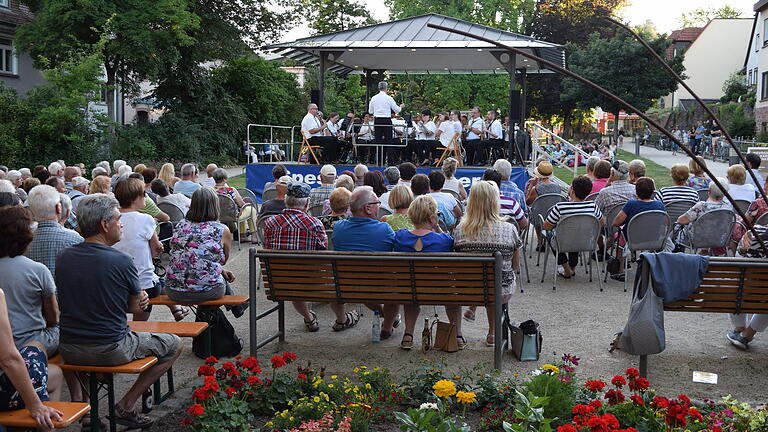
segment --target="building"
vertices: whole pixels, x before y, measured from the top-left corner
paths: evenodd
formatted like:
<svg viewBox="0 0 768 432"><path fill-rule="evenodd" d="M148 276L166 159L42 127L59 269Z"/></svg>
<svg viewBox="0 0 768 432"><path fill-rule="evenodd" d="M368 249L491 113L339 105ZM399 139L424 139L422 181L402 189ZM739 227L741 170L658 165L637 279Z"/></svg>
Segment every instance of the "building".
<svg viewBox="0 0 768 432"><path fill-rule="evenodd" d="M280 67L281 70L291 73L295 75L298 83L299 88L303 88L305 83L306 70L306 66L291 66L289 67Z"/></svg>
<svg viewBox="0 0 768 432"><path fill-rule="evenodd" d="M749 45L753 20L746 18L714 19L701 29L692 28L676 31L670 36L673 40L671 55L685 54L684 60L686 83L698 96L706 102L718 101L725 94L722 90L723 83L733 74L743 69L744 65L743 54ZM661 102L662 107L687 108L696 102L685 89L679 87L676 91L664 97Z"/></svg>
<svg viewBox="0 0 768 432"><path fill-rule="evenodd" d="M615 129L615 117L614 113L606 112L599 107L595 109L594 125L597 131L603 134L610 133L612 134ZM637 114L628 114L622 110L619 113L618 128L625 130L625 136L631 135L642 129L644 123Z"/></svg>
<svg viewBox="0 0 768 432"><path fill-rule="evenodd" d="M18 53L14 46L14 37L17 29L20 25L34 20L34 16L26 5L22 4L19 0L0 0L0 82L11 88L16 90L18 94L23 95L35 86L44 82L42 74L34 67L32 59L27 53Z"/></svg>
<svg viewBox="0 0 768 432"><path fill-rule="evenodd" d="M755 112L754 113L757 133L768 132L768 51L766 51L768 31L768 0L761 0L755 4L753 8L755 13L752 29L752 34L746 57L744 60L744 66L747 70L747 81L755 86L756 94Z"/></svg>

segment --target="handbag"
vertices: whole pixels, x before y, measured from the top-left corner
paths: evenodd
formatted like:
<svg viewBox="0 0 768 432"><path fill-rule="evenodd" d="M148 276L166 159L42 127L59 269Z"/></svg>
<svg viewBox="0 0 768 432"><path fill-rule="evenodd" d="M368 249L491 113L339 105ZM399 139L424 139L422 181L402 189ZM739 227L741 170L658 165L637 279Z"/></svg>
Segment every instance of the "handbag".
<svg viewBox="0 0 768 432"><path fill-rule="evenodd" d="M435 339L433 348L436 349L451 353L458 351L457 330L456 326L453 324L435 320L432 326L436 326Z"/></svg>
<svg viewBox="0 0 768 432"><path fill-rule="evenodd" d="M509 323L510 339L511 343L510 348L515 356L520 361L537 361L541 352L543 342L543 338L539 329L539 324L532 320L528 320L517 326Z"/></svg>
<svg viewBox="0 0 768 432"><path fill-rule="evenodd" d="M204 307L199 307L196 316L196 322L208 322L209 326L206 331L210 333L210 354L205 352L205 333L193 338L192 348L195 355L200 358L206 358L208 354L217 357L232 357L237 355L242 351L243 347L242 339L239 338L235 332L234 328L220 308L211 309Z"/></svg>
<svg viewBox="0 0 768 432"><path fill-rule="evenodd" d="M627 323L618 338L619 348L629 354L638 355L656 354L665 350L665 335L663 309L663 298L658 295L650 284L650 271L649 266L642 256L638 263L641 270L637 272L635 279L632 302Z"/></svg>

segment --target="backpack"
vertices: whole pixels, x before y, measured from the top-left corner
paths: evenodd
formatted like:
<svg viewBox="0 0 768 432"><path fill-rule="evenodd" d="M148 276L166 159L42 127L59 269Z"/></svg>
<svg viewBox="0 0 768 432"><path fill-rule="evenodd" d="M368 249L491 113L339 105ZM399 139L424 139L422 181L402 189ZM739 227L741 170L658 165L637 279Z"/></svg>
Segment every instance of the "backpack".
<svg viewBox="0 0 768 432"><path fill-rule="evenodd" d="M207 330L210 334L211 348L210 355L217 357L232 357L237 355L242 351L243 347L242 339L237 336L233 327L226 317L223 311L219 308L212 310L205 308L198 308L196 315L196 322L208 322L209 326ZM193 338L192 349L196 356L202 359L206 358L205 347L205 341L206 335L204 333Z"/></svg>

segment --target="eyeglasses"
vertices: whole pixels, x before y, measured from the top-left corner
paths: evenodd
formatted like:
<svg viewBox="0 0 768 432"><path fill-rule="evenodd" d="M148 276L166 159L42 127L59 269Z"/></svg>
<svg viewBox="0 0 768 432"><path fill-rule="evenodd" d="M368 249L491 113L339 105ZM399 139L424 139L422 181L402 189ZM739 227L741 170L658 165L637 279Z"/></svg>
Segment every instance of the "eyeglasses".
<svg viewBox="0 0 768 432"><path fill-rule="evenodd" d="M370 202L365 205L381 205L381 201L378 201L374 202Z"/></svg>

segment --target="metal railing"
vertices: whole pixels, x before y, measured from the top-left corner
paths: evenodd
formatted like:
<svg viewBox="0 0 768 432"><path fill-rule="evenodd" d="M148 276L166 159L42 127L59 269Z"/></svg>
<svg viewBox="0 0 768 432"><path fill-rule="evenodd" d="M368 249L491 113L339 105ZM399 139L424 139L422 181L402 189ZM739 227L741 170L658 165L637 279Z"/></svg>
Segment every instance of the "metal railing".
<svg viewBox="0 0 768 432"><path fill-rule="evenodd" d="M257 162L259 156L265 157L269 156L271 162L274 160L275 153L279 151L283 153L286 160L293 160L294 156L294 151L293 147L297 143L295 139L295 129L301 126L286 126L258 124L247 124L246 141L247 145L258 149L256 151ZM258 128L266 129L263 134L258 132ZM290 131L290 140L285 132ZM258 136L252 140L253 135ZM280 148L285 145L285 150Z"/></svg>
<svg viewBox="0 0 768 432"><path fill-rule="evenodd" d="M569 167L566 162L560 161L554 158L552 154L548 153L539 143L533 146L533 151L537 157L531 157L531 171L534 167L539 155L545 156L556 165L572 171L574 178L577 174L578 166L575 156L579 154L585 162L591 156L580 148L566 140L540 124L532 121L526 121L526 125L534 127L540 130L565 147L573 151L574 155L574 160L573 167Z"/></svg>

